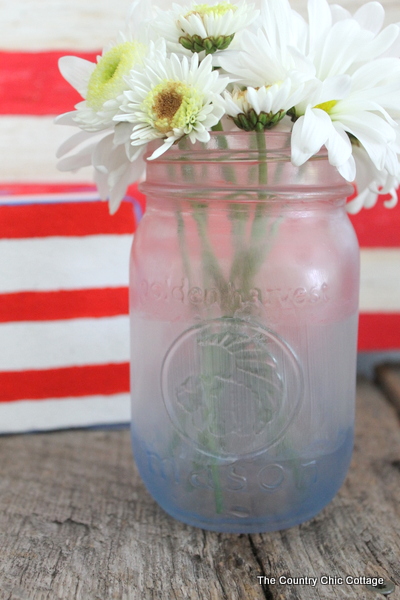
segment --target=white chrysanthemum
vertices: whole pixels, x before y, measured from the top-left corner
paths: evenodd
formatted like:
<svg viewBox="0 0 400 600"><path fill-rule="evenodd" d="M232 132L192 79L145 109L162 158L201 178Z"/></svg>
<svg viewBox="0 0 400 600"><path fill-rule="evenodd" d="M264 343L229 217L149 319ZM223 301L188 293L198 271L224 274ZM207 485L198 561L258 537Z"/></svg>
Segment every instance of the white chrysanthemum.
<svg viewBox="0 0 400 600"><path fill-rule="evenodd" d="M169 50L176 53L189 55L194 52L210 54L218 50L224 50L230 45L236 33L242 30L255 20L260 12L254 9L254 4L248 4L243 0L236 2L212 0L208 4L198 3L194 0L184 5L173 4L171 10L159 13L153 25L156 31L165 38Z"/></svg>
<svg viewBox="0 0 400 600"><path fill-rule="evenodd" d="M236 85L231 92L224 92L224 96L225 110L226 114L232 118L237 127L246 131L261 131L275 126L286 114L302 97L304 85L294 85L291 79L287 78L283 82L268 86L264 86L257 88L249 87L243 90Z"/></svg>
<svg viewBox="0 0 400 600"><path fill-rule="evenodd" d="M225 71L234 76L237 82L246 86L259 87L281 83L291 74L293 81L299 84L315 76L315 67L297 47L303 43L305 27L304 21L291 9L289 3L285 0L273 0L263 4L261 27L256 31L243 31L238 46L234 49L229 49L215 56L215 63L222 67Z"/></svg>
<svg viewBox="0 0 400 600"><path fill-rule="evenodd" d="M364 148L377 169L381 171L385 169L392 175L396 174L398 161L394 145L396 140L398 126L391 116L398 117L399 113L398 100L400 92L400 59L385 58L374 61L362 66L352 75L343 75L331 77L322 82L316 81L306 100L296 107L296 116L302 115L294 124L292 136L292 160L294 164L301 165L313 155L325 144L328 150L329 161L338 168L343 177L350 181L354 179L356 172L354 159L352 155L352 147L349 136L355 138Z"/></svg>
<svg viewBox="0 0 400 600"><path fill-rule="evenodd" d="M57 151L57 157L61 159L57 166L62 171L76 170L85 166L93 166L95 170L95 179L102 199L108 199L111 213L116 212L128 186L142 176L145 168L143 158L144 149L133 149L129 140L130 128L123 125L116 125L112 118L118 113L126 85L124 78L134 66L142 64L148 46L121 34L119 42L106 49L96 64L77 57L62 57L59 62L60 71L66 80L80 93L84 100L76 105L76 109L57 118L55 123L79 127L82 131L69 138Z"/></svg>
<svg viewBox="0 0 400 600"><path fill-rule="evenodd" d="M57 166L60 171L75 171L83 167L94 166L95 181L97 185L101 199L109 201L110 213L115 214L125 194L127 187L143 176L145 169L145 164L142 157L145 149L133 149L129 139L131 128L119 123L117 127L111 120L111 126L95 131L80 131L69 138L58 148L56 155L60 159ZM76 126L73 113L66 113L56 119L56 123L61 125Z"/></svg>
<svg viewBox="0 0 400 600"><path fill-rule="evenodd" d="M143 158L145 148L133 148L130 143L131 126L122 123L101 131L93 132L81 131L68 139L59 147L56 156L61 159L56 166L62 171L75 171L86 166L93 166L95 181L99 191L100 198L109 201L110 214L115 214L125 194L127 187L142 177L145 171L145 164ZM58 124L71 125L70 113L58 118Z"/></svg>
<svg viewBox="0 0 400 600"><path fill-rule="evenodd" d="M369 2L357 10L353 16L347 11L337 6L330 6L326 0L308 0L308 29L306 37L306 53L308 58L315 65L317 78L323 80L336 75L351 74L362 65L382 56L398 56L399 29L397 25L392 24L381 30L384 19L384 8L377 2Z"/></svg>
<svg viewBox="0 0 400 600"><path fill-rule="evenodd" d="M86 131L98 131L109 127L120 106L122 93L126 89L125 78L129 73L131 69L141 64L147 51L146 45L140 42L124 40L105 51L96 64L80 58L71 56L62 57L59 62L59 67L62 75L81 95L85 99L76 105L76 110L71 113L74 123Z"/></svg>
<svg viewBox="0 0 400 600"><path fill-rule="evenodd" d="M308 0L309 23L306 38L307 60L313 63L315 70L315 79L309 85L306 98L295 107L295 116L299 117L293 128L292 141L292 163L301 165L319 150L323 144L327 147L329 160L347 180L354 180L356 173L356 164L352 152L353 148L350 139L354 139L363 147L378 171L394 176L398 169L398 162L395 144L398 126L393 119L399 118L400 70L400 59L382 56L391 52L399 37L400 29L395 24L379 32L382 20L379 16L383 10L374 3L366 5L356 13L356 19L344 12L332 9L325 0Z"/></svg>
<svg viewBox="0 0 400 600"><path fill-rule="evenodd" d="M121 105L122 114L115 116L114 121L126 121L132 124L131 142L132 146L140 146L158 138L165 139L164 144L153 153L151 160L160 155L186 134L193 143L197 140L207 142L210 138L209 130L219 122L224 113L221 94L229 80L219 76L217 71L212 70L211 55L199 64L198 54L194 54L190 60L185 57L180 58L173 53L169 58L160 50L156 50L152 56L145 60L145 68L141 70L132 70L126 80L129 90L124 93L124 100Z"/></svg>
<svg viewBox="0 0 400 600"><path fill-rule="evenodd" d="M380 195L390 195L390 199L384 201L385 208L392 208L397 205L398 200L397 191L400 184L400 164L396 175L390 175L386 169L379 171L366 152L362 147L355 145L353 148L353 154L357 168L357 196L346 204L346 208L349 213L354 214L358 212L363 208L372 208L376 203Z"/></svg>

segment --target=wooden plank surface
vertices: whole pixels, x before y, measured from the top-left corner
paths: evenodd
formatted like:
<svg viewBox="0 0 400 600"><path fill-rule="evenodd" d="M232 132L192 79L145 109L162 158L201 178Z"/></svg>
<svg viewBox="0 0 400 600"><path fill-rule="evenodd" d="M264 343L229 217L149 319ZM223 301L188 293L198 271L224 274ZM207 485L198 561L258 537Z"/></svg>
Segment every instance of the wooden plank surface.
<svg viewBox="0 0 400 600"><path fill-rule="evenodd" d="M0 600L184 600L236 600L246 599L293 600L376 599L382 597L360 585L289 585L261 585L259 577L346 577L379 576L400 583L400 428L394 409L375 386L365 381L358 384L358 413L355 452L349 475L341 491L331 504L313 520L285 531L259 535L230 535L207 532L184 525L167 516L148 495L132 461L128 431L74 431L0 438ZM399 598L399 586L390 599Z"/></svg>

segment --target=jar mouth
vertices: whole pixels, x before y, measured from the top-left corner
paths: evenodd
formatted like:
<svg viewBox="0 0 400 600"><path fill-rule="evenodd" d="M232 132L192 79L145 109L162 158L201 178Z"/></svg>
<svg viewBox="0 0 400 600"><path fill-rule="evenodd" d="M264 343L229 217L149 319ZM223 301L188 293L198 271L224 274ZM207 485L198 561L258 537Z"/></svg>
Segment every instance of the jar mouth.
<svg viewBox="0 0 400 600"><path fill-rule="evenodd" d="M218 160L241 161L250 161L259 160L261 154L264 160L271 161L282 160L286 161L291 159L291 132L270 130L262 132L248 132L236 131L210 131L210 138L208 142L193 142L186 136L172 146L164 153L156 159L148 162L166 163L175 162L181 160L194 162L203 161L207 162L216 160L216 154ZM148 147L148 151L145 155L145 159L149 159L153 152L164 143L159 139L151 142ZM329 155L324 145L309 161L326 160Z"/></svg>
<svg viewBox="0 0 400 600"><path fill-rule="evenodd" d="M210 132L210 141L193 143L186 137L171 147L163 154L154 160L147 160L147 173L145 182L139 188L147 195L155 195L188 197L197 200L207 197L230 197L232 202L242 202L246 199L254 201L268 201L276 197L285 197L288 201L299 197L299 192L304 200L331 198L342 199L343 203L354 191L353 186L347 182L329 162L325 146L301 166L294 166L291 161L291 133L279 131L253 132L236 131L222 132ZM162 140L156 140L150 144L146 159L162 144Z"/></svg>

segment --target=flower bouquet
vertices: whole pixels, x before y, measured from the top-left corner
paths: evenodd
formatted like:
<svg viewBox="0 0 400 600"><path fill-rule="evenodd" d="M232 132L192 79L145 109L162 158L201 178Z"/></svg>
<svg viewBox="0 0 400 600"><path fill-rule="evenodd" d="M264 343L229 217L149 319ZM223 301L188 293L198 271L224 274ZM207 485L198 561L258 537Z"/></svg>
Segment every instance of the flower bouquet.
<svg viewBox="0 0 400 600"><path fill-rule="evenodd" d="M286 0L262 0L260 8L244 1L174 4L169 11L139 0L133 4L127 28L94 64L72 56L60 59L60 71L84 98L73 111L57 118L60 124L77 125L81 130L59 148L59 168L67 171L92 164L99 192L115 213L129 185L139 180L148 198L147 211L135 236L131 257L132 440L136 462L149 491L170 514L190 524L220 531L251 532L289 527L313 516L334 496L343 481L351 456L353 436L359 264L357 240L346 213L375 205L379 194L390 194L386 207L396 205L399 179L400 67L400 28L395 24L383 28L384 10L378 2L365 3L354 15L323 0L307 0L308 20L292 9ZM357 192L345 203L354 188L347 182L356 182Z"/></svg>

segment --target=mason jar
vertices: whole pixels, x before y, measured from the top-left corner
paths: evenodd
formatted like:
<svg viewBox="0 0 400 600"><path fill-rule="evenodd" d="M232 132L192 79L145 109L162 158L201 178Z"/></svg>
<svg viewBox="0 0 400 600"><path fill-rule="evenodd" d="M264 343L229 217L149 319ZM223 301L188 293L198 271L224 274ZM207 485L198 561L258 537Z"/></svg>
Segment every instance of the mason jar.
<svg viewBox="0 0 400 600"><path fill-rule="evenodd" d="M213 132L209 143L182 141L154 161L147 161L147 180L141 187L147 197L147 208L134 239L130 264L132 439L135 461L148 491L167 513L190 525L222 532L248 533L284 529L309 519L330 502L342 484L351 459L353 440L359 282L359 250L356 236L344 206L352 188L328 162L325 149L300 168L290 163L290 136L285 133Z"/></svg>

